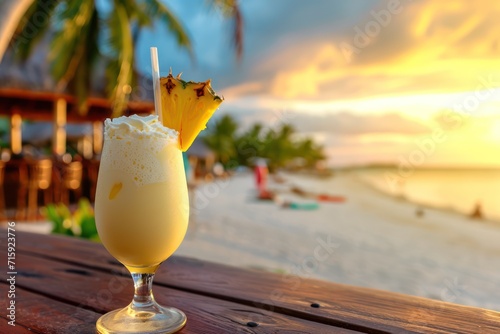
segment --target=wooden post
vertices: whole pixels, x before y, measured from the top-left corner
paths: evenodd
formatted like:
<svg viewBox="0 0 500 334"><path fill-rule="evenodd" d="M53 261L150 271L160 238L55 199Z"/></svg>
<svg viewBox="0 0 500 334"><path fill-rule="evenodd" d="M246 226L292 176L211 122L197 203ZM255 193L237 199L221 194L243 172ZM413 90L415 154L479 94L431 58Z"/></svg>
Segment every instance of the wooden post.
<svg viewBox="0 0 500 334"><path fill-rule="evenodd" d="M79 153L83 156L84 159L91 159L93 155L93 150L92 139L90 135L86 135L79 139L78 144L78 149Z"/></svg>
<svg viewBox="0 0 500 334"><path fill-rule="evenodd" d="M10 131L11 139L11 148L12 154L17 155L21 153L22 151L22 118L20 114L16 113L14 113L11 117L11 133Z"/></svg>
<svg viewBox="0 0 500 334"><path fill-rule="evenodd" d="M53 152L55 155L62 156L66 151L66 124L67 108L67 104L66 99L60 98L55 101L54 106L53 115L54 115L53 119L54 123L53 132Z"/></svg>

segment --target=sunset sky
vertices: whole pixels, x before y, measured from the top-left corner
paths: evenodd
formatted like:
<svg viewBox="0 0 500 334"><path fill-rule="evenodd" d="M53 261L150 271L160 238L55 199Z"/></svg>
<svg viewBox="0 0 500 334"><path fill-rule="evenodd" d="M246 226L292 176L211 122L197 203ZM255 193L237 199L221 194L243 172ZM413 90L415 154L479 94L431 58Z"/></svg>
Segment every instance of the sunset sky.
<svg viewBox="0 0 500 334"><path fill-rule="evenodd" d="M186 2L165 1L183 21L193 40L196 63L191 62L185 51L179 51L172 36L151 32L143 33L137 51L141 71L149 74L149 46L158 45L163 75L171 67L188 79L201 80L212 78L213 85L226 99L218 113L230 113L246 124L259 120L271 128L285 122L291 123L301 132L312 136L325 145L331 167L378 162L395 163L405 160L420 166L500 166L500 12L500 2L492 0L471 1L461 0L448 1L414 0L397 1L265 0L240 1L244 18L244 54L241 63L236 62L231 45L231 22L225 20L202 0Z"/></svg>

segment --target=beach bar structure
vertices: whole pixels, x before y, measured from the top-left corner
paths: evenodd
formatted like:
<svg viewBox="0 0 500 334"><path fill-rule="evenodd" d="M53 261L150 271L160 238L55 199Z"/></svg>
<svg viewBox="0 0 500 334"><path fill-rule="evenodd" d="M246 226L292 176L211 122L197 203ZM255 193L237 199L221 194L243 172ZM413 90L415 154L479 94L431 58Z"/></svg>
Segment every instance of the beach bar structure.
<svg viewBox="0 0 500 334"><path fill-rule="evenodd" d="M92 202L97 178L98 160L93 157L100 155L103 142L103 120L111 116L113 106L107 99L99 97L88 98L88 109L86 115L81 115L78 111L78 106L74 97L70 95L15 88L0 88L0 116L6 116L10 121L10 148L7 155L2 155L0 173L0 190L2 194L0 198L0 220L8 218L7 207L15 207L15 218L20 219L36 220L38 208L38 191L44 191L44 204L54 201L62 200L69 205L69 192L73 191L80 197L83 183L88 184L88 196ZM23 141L22 124L23 120L38 122L52 122L51 157L38 158L35 162L23 159ZM91 124L92 135L90 140L84 140L82 156L86 159L83 163L79 161L57 164L67 152L66 142L67 138L66 128L68 123L83 124ZM124 115L137 114L148 114L154 112L154 104L150 102L142 102L136 101L129 103L124 111ZM34 133L29 135L36 138L40 134ZM21 158L10 160L15 157Z"/></svg>

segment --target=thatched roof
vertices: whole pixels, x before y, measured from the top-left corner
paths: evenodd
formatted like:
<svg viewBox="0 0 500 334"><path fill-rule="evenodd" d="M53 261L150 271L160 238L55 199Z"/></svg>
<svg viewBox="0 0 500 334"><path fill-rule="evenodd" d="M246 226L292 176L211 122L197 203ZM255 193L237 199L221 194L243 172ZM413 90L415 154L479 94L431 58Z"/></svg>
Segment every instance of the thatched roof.
<svg viewBox="0 0 500 334"><path fill-rule="evenodd" d="M50 75L49 74L49 69L45 57L48 51L48 45L43 43L37 48L37 52L32 55L25 63L21 63L15 60L13 50L8 48L0 64L0 87L5 88L10 88L25 89L37 91L51 92L55 92L55 84Z"/></svg>

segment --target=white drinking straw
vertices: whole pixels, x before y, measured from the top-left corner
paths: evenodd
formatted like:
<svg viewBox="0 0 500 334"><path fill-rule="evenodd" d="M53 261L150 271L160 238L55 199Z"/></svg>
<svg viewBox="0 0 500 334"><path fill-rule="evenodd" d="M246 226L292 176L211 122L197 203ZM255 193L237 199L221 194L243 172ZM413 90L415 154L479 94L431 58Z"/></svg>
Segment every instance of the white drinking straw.
<svg viewBox="0 0 500 334"><path fill-rule="evenodd" d="M151 47L150 49L151 57L152 71L153 83L154 93L155 111L159 118L160 122L164 123L163 122L163 118L161 104L160 76L159 65L157 47Z"/></svg>

